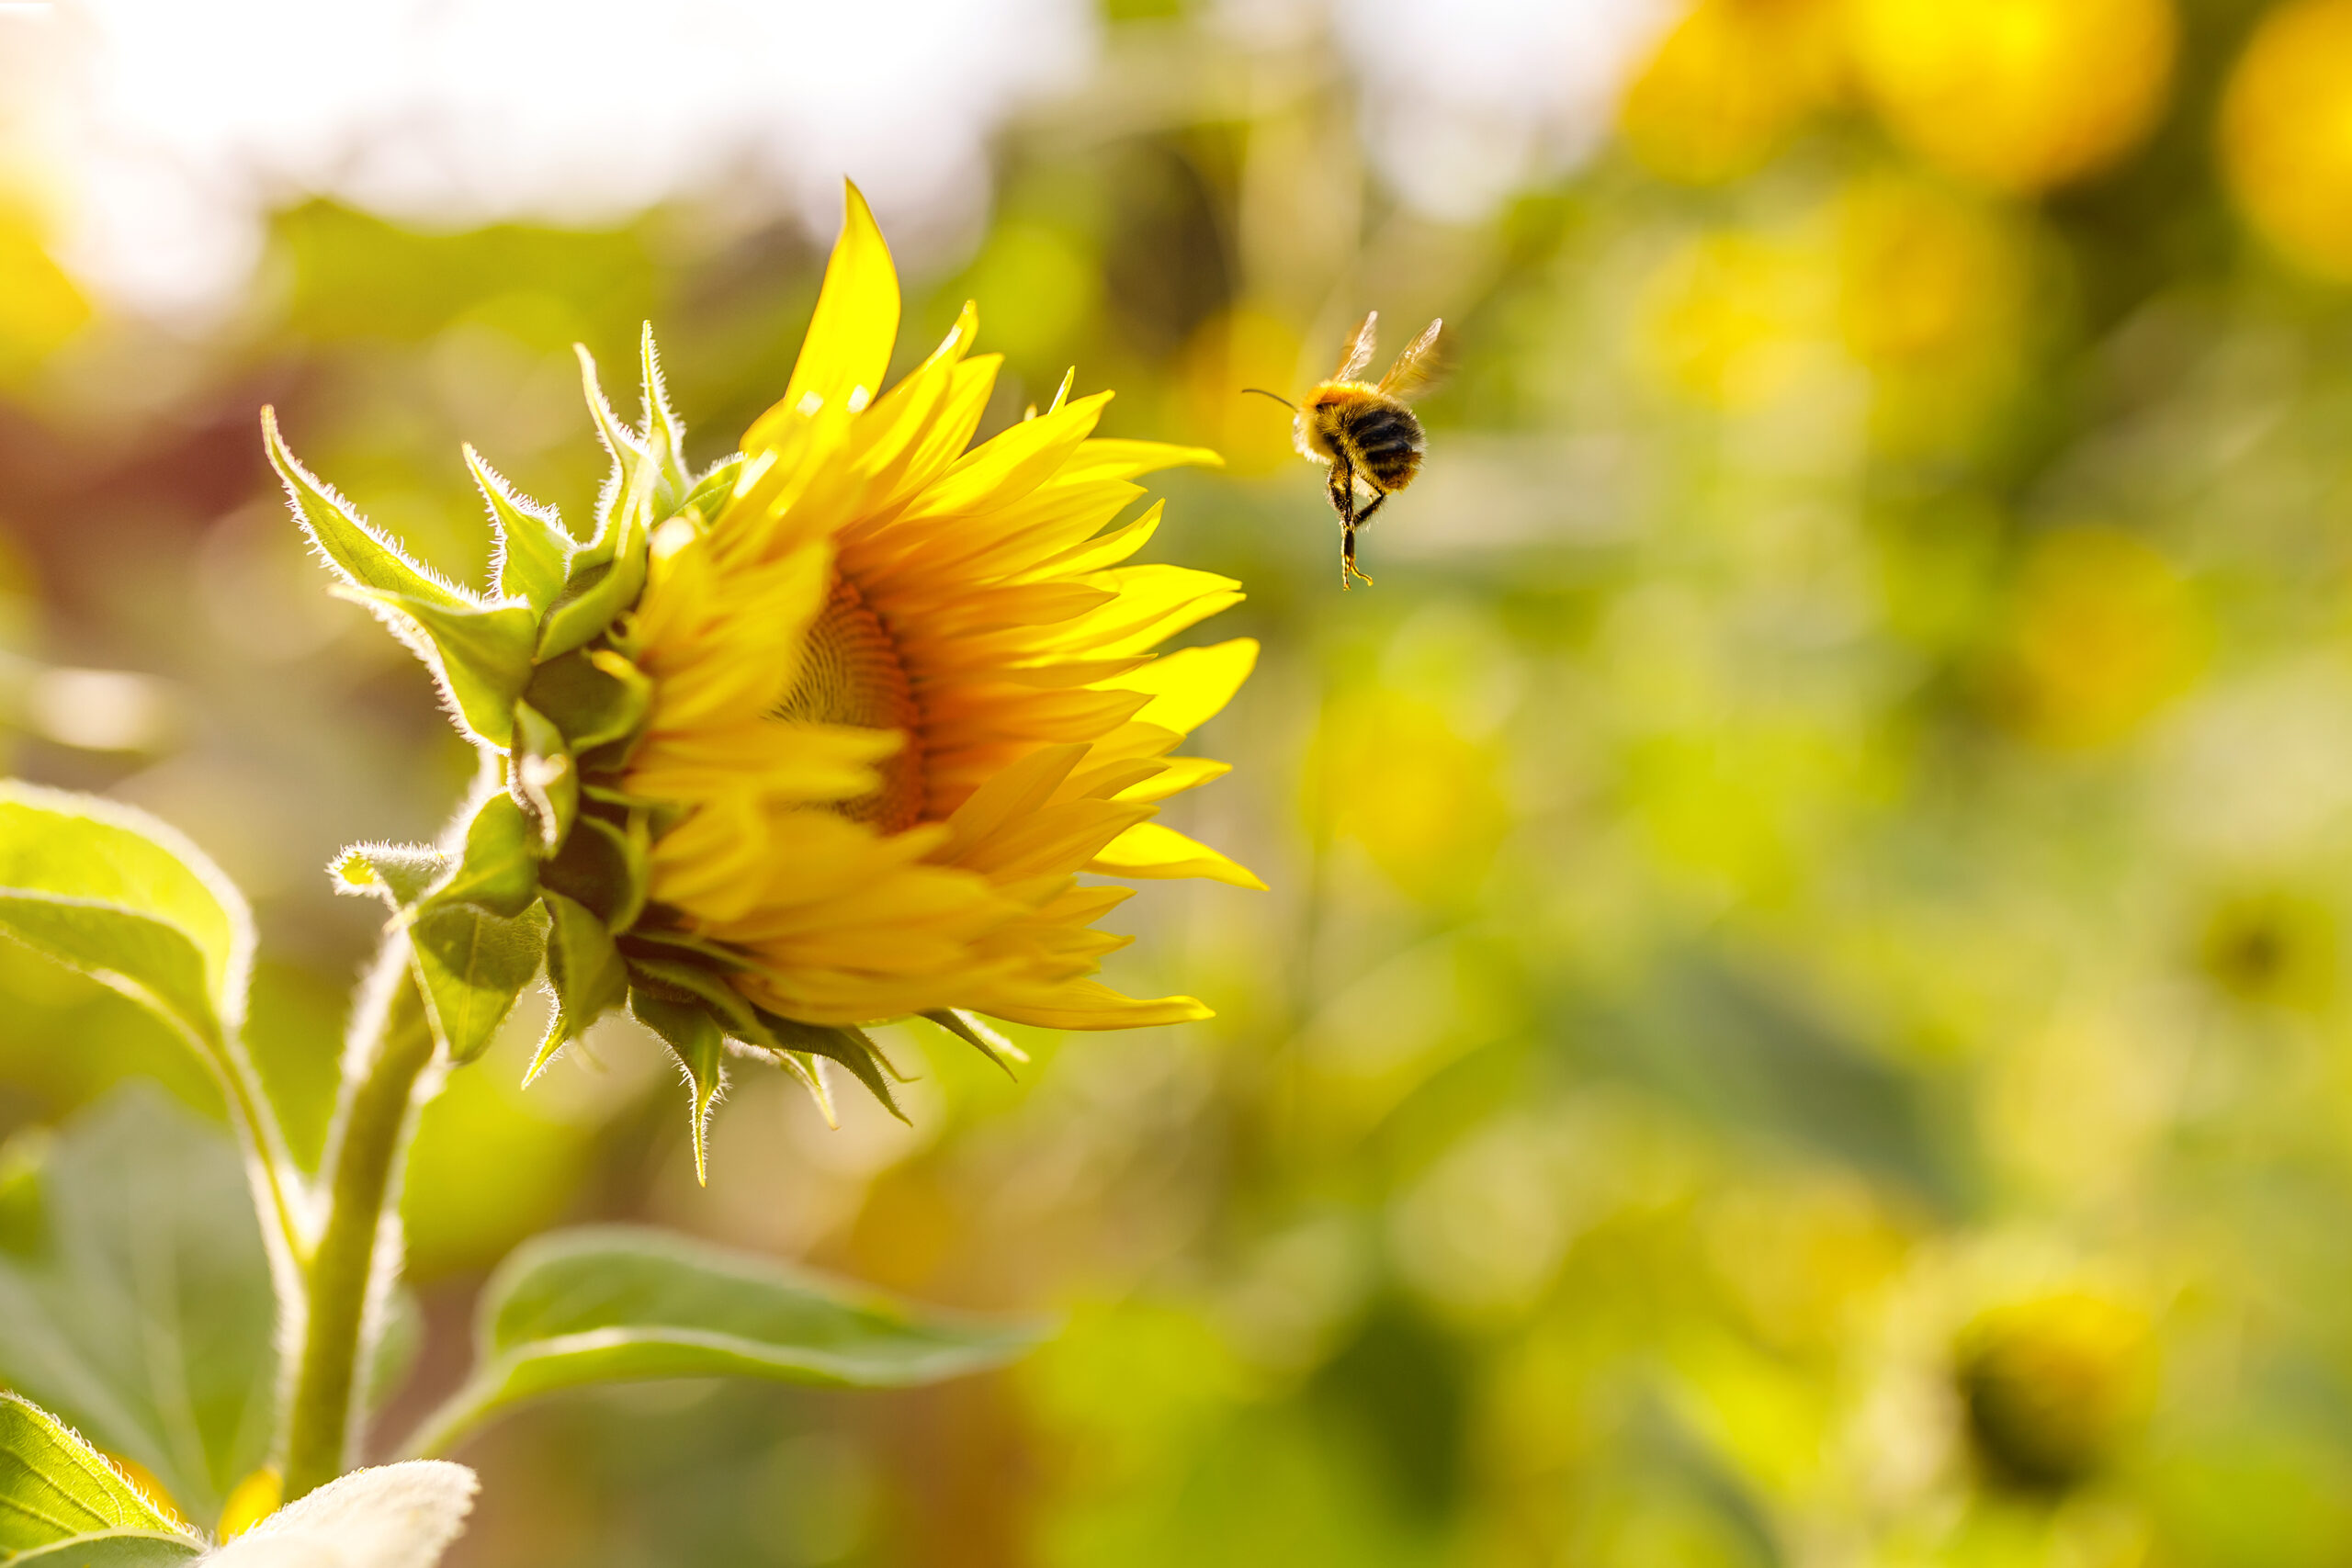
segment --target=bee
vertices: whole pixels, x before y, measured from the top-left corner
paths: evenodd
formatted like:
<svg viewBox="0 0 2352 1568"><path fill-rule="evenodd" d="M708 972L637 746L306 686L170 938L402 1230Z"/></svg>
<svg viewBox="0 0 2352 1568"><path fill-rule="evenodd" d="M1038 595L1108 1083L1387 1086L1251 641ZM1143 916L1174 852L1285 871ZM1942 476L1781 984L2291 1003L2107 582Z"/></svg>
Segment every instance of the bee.
<svg viewBox="0 0 2352 1568"><path fill-rule="evenodd" d="M1373 358L1377 311L1373 311L1354 329L1334 376L1314 387L1301 406L1261 388L1245 389L1294 409L1294 444L1302 456L1329 467L1329 497L1342 526L1342 590L1358 581L1374 583L1355 564L1356 529L1364 526L1390 496L1409 485L1419 471L1426 448L1425 430L1405 400L1431 378L1442 321L1434 320L1401 353L1376 386L1358 379ZM1357 484L1371 491L1370 502L1358 509Z"/></svg>

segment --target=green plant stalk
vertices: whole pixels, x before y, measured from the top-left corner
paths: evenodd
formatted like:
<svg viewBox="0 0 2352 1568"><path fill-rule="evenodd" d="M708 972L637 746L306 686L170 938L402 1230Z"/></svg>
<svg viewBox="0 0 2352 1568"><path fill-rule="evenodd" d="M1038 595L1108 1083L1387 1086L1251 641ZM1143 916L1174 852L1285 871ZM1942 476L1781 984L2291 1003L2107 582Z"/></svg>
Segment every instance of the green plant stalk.
<svg viewBox="0 0 2352 1568"><path fill-rule="evenodd" d="M229 1109L231 1123L255 1188L255 1200L276 1270L290 1269L297 1272L308 1262L309 1238L298 1218L294 1191L300 1182L285 1145L282 1130L249 1057L233 1034L225 1039L200 1039L193 1041L212 1067Z"/></svg>
<svg viewBox="0 0 2352 1568"><path fill-rule="evenodd" d="M356 1013L334 1127L322 1169L327 1173L328 1213L307 1271L308 1303L291 1389L283 1406L282 1463L288 1503L343 1473L351 1461L357 1414L358 1367L399 1262L400 1243L395 1211L417 1111L429 1096L436 1046L410 966L409 941L404 927L390 931Z"/></svg>

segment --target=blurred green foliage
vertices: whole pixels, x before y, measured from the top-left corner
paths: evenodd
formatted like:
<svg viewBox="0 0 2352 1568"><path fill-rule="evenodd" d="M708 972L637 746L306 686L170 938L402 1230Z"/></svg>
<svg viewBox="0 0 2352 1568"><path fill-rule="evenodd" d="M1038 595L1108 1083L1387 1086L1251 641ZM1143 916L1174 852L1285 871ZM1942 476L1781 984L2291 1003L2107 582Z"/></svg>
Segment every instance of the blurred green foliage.
<svg viewBox="0 0 2352 1568"><path fill-rule="evenodd" d="M1216 1023L1133 1037L1040 1038L1019 1084L905 1031L911 1130L846 1096L836 1132L775 1080L740 1081L701 1191L652 1054L616 1039L521 1095L529 1017L426 1112L407 1214L428 1325L420 1401L447 1391L482 1272L555 1219L641 1218L821 1262L939 1302L1066 1312L1063 1336L1016 1371L938 1391L861 1399L696 1384L563 1397L474 1446L485 1494L466 1563L1055 1564L2330 1564L2352 1555L2352 1014L2343 981L2352 808L2352 295L2331 282L2325 213L2261 186L2264 86L2229 74L2270 7L2242 0L2101 5L2164 68L2066 45L1984 90L1981 148L1921 73L1919 5L1873 0L1859 53L1829 0L1704 0L1636 79L1619 141L1477 225L1437 225L1383 194L1325 39L1242 43L1179 6L1114 6L1093 78L1005 133L987 231L912 276L901 364L928 350L968 295L1005 366L991 429L1077 374L1119 391L1107 431L1219 446L1227 471L1174 476L1161 556L1243 578L1252 598L1201 635L1261 637L1264 665L1202 745L1241 764L1180 819L1267 876L1272 895L1168 885L1136 900L1125 980L1209 998ZM373 919L320 873L340 842L429 834L469 765L405 656L321 590L264 477L253 410L273 400L305 457L449 573L478 573L485 538L456 443L580 515L601 473L568 344L621 364L651 317L698 461L717 456L786 380L822 250L797 228L684 201L599 232L514 225L430 234L316 201L279 213L254 298L197 353L103 320L1 234L0 272L50 279L0 312L0 493L18 654L153 676L176 723L137 747L70 748L32 724L11 742L19 773L131 798L187 829L254 893L265 939L254 1046L307 1158L322 1138L333 1026ZM1428 402L1429 468L1364 538L1377 591L1338 596L1330 519L1279 411L1237 389L1309 385L1367 307L1396 335L1443 314L1454 371ZM47 1123L133 1074L202 1105L202 1077L128 1004L17 953L0 953L0 1112ZM174 377L92 402L89 369L145 355Z"/></svg>

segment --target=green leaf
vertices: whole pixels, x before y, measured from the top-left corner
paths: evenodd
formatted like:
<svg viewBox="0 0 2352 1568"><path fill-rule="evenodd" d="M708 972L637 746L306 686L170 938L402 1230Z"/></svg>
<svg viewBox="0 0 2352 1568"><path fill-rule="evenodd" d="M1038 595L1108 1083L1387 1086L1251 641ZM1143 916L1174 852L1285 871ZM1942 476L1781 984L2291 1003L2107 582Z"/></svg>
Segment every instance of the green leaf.
<svg viewBox="0 0 2352 1568"><path fill-rule="evenodd" d="M330 863L329 874L338 894L376 895L395 909L410 908L448 874L447 857L435 846L418 844L365 843L348 846Z"/></svg>
<svg viewBox="0 0 2352 1568"><path fill-rule="evenodd" d="M198 1041L220 1050L242 1018L253 942L250 917L235 887L192 845L169 827L125 807L10 782L0 785L0 932L129 994Z"/></svg>
<svg viewBox="0 0 2352 1568"><path fill-rule="evenodd" d="M521 916L536 901L538 892L538 864L534 850L536 836L522 808L504 792L486 795L468 828L461 864L454 876L435 892L435 902L469 902L500 917Z"/></svg>
<svg viewBox="0 0 2352 1568"><path fill-rule="evenodd" d="M0 1562L23 1561L25 1554L84 1538L134 1532L150 1542L182 1544L182 1559L202 1549L203 1543L153 1503L112 1464L59 1419L16 1394L0 1393ZM89 1561L112 1564L177 1560L165 1556L137 1557L110 1547L87 1559L64 1554L51 1559L57 1562Z"/></svg>
<svg viewBox="0 0 2352 1568"><path fill-rule="evenodd" d="M150 1084L134 1080L67 1123L57 1134L39 1180L47 1243L33 1258L0 1258L0 1381L62 1415L93 1440L146 1468L196 1518L214 1518L230 1487L266 1461L272 1435L277 1376L274 1292L240 1156L223 1132L180 1107Z"/></svg>
<svg viewBox="0 0 2352 1568"><path fill-rule="evenodd" d="M523 604L439 604L424 598L362 586L345 586L335 592L377 611L430 667L469 730L492 745L504 747L511 738L514 705L529 679L538 627L532 609Z"/></svg>
<svg viewBox="0 0 2352 1568"><path fill-rule="evenodd" d="M569 835L578 809L580 783L577 765L556 725L526 702L517 702L514 708L513 749L508 770L508 792L531 820L541 856L556 855Z"/></svg>
<svg viewBox="0 0 2352 1568"><path fill-rule="evenodd" d="M575 542L554 508L538 505L519 495L469 444L464 448L465 458L488 507L496 541L496 581L501 597L524 601L538 610L552 603L566 581Z"/></svg>
<svg viewBox="0 0 2352 1568"><path fill-rule="evenodd" d="M164 1568L193 1561L203 1555L205 1543L190 1537L140 1530L110 1530L75 1537L5 1560L13 1568Z"/></svg>
<svg viewBox="0 0 2352 1568"><path fill-rule="evenodd" d="M485 1050L523 989L537 973L546 943L547 917L536 913L513 919L491 915L467 903L435 900L421 910L410 931L418 978L426 999L428 1020L453 1064L469 1063Z"/></svg>
<svg viewBox="0 0 2352 1568"><path fill-rule="evenodd" d="M525 700L553 721L576 755L604 745L633 740L650 716L652 682L623 656L610 649L578 649L539 665L525 693Z"/></svg>
<svg viewBox="0 0 2352 1568"><path fill-rule="evenodd" d="M34 1124L21 1128L0 1145L0 1251L20 1258L38 1257L49 1244L46 1216L42 1205L42 1183L54 1136L49 1128Z"/></svg>
<svg viewBox="0 0 2352 1568"><path fill-rule="evenodd" d="M676 999L633 987L630 995L631 1014L664 1041L685 1072L689 1088L692 1145L698 1182L707 1184L709 1122L712 1109L725 1087L724 1065L727 1031L701 998Z"/></svg>
<svg viewBox="0 0 2352 1568"><path fill-rule="evenodd" d="M367 525L343 498L300 466L281 438L273 408L264 408L261 418L268 457L287 488L291 504L304 531L343 578L356 588L395 595L455 610L476 607L480 601L410 559L398 547Z"/></svg>
<svg viewBox="0 0 2352 1568"><path fill-rule="evenodd" d="M594 1226L542 1235L518 1247L492 1277L482 1294L477 1330L478 1364L468 1385L410 1441L409 1452L437 1452L478 1423L535 1394L587 1384L678 1377L746 1376L794 1382L875 1388L923 1385L1001 1365L1031 1349L1046 1334L1038 1323L955 1314L914 1306L875 1292L757 1256L724 1250L664 1231L628 1226Z"/></svg>
<svg viewBox="0 0 2352 1568"><path fill-rule="evenodd" d="M562 1047L583 1033L601 1015L625 999L628 974L609 929L596 913L560 893L548 891L542 897L550 919L546 954L548 976L558 1003L549 1029L525 1077L525 1085L535 1079Z"/></svg>

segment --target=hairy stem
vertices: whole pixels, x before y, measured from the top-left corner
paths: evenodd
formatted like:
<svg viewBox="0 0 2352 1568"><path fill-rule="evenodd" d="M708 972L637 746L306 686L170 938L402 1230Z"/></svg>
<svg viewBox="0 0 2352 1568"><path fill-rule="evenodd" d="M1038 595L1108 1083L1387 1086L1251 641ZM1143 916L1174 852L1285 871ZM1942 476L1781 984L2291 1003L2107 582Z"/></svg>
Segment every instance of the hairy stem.
<svg viewBox="0 0 2352 1568"><path fill-rule="evenodd" d="M290 1502L342 1473L350 1462L357 1426L360 1367L401 1258L396 1206L416 1111L429 1094L435 1046L410 967L407 932L394 929L361 993L345 1065L341 1097L323 1166L329 1208L307 1270L308 1307L288 1399L282 1446L286 1499Z"/></svg>

